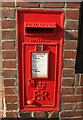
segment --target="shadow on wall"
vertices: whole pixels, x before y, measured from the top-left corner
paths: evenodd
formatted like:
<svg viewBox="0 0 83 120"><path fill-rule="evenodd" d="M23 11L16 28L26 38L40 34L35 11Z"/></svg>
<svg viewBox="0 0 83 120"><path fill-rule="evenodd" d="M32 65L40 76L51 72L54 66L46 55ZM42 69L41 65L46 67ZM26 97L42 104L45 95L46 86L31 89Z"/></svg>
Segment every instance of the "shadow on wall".
<svg viewBox="0 0 83 120"><path fill-rule="evenodd" d="M78 37L78 41L77 52L76 63L75 72L78 73L83 73L83 1L81 4L80 11L79 24Z"/></svg>

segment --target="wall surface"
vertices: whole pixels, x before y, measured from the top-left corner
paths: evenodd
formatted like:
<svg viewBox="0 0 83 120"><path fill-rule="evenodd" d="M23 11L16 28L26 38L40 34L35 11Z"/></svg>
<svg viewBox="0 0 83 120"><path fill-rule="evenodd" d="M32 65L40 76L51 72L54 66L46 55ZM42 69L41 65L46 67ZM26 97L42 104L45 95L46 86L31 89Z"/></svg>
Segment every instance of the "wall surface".
<svg viewBox="0 0 83 120"><path fill-rule="evenodd" d="M0 51L2 48L2 53L0 53L0 56L2 56L2 58L0 58L0 64L2 67L2 74L0 71L0 107L0 117L15 118L19 117L22 118L32 118L30 117L39 118L59 118L59 120L82 120L83 118L83 75L81 74L75 74L75 66L77 49L78 31L79 19L79 15L80 3L34 3L22 2L18 2L13 2L2 2L2 4L0 7L2 14L1 19L2 17L2 39L0 43ZM17 46L16 19L16 10L19 9L34 9L49 9L60 10L64 10L65 14L64 33L63 55L63 66L61 84L61 94L60 107L59 111L53 111L43 112L45 111L40 112L36 111L28 112L20 112L19 109L19 105L18 98L19 100L18 93L18 86L17 61Z"/></svg>

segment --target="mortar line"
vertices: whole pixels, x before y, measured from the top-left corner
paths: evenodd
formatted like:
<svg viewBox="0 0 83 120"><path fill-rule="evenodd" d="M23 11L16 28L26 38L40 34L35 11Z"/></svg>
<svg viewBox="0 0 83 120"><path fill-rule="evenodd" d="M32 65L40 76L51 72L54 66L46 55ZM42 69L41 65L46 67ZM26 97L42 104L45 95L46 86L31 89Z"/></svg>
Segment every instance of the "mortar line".
<svg viewBox="0 0 83 120"><path fill-rule="evenodd" d="M16 78L11 78L13 77L7 78L9 77L6 78L5 76L4 81L9 80L13 80L11 79L16 80ZM12 71L11 70L11 72L12 72ZM17 82L16 81L16 83L17 83Z"/></svg>
<svg viewBox="0 0 83 120"><path fill-rule="evenodd" d="M16 7L16 1L18 0L13 1L15 2L15 9Z"/></svg>
<svg viewBox="0 0 83 120"><path fill-rule="evenodd" d="M16 79L17 87L17 91L18 97L17 95L18 106L18 110L17 108L18 114L17 112L18 116L19 117L20 117L19 114L19 90L18 86L19 88L18 83L18 68L17 64L18 66L17 59L18 61L17 56L17 21L16 23L17 19L16 14L17 16L16 11L17 10L15 5L15 29L16 27L15 36L16 39L15 42L16 47L15 45L16 51L16 74L17 78L16 76L17 81ZM16 1L15 0L15 2L16 2Z"/></svg>
<svg viewBox="0 0 83 120"><path fill-rule="evenodd" d="M7 40L2 40L2 42L6 42L11 41L11 42L16 40L14 39L8 39L10 40L5 39Z"/></svg>
<svg viewBox="0 0 83 120"><path fill-rule="evenodd" d="M14 77L8 77L10 78L6 77L5 76L4 80L7 79L17 79Z"/></svg>
<svg viewBox="0 0 83 120"><path fill-rule="evenodd" d="M33 7L35 8L31 7L26 7L28 6L24 7L16 7L16 0L15 1L15 7L0 7L0 9L28 9L26 8L31 9L38 9L38 7ZM75 10L73 11L77 10L76 11L80 9L78 8L69 8L63 7L59 7L55 8L57 7L53 8L49 7L43 8L39 7L42 9L51 9L58 10L56 9L61 10L62 8L62 10L66 9L64 10ZM42 3L42 2L41 1L41 3Z"/></svg>
<svg viewBox="0 0 83 120"><path fill-rule="evenodd" d="M17 104L19 102L7 102L7 104Z"/></svg>
<svg viewBox="0 0 83 120"><path fill-rule="evenodd" d="M15 27L13 30L12 28L8 29L3 29L2 27L1 31L3 32L4 31L15 31Z"/></svg>
<svg viewBox="0 0 83 120"><path fill-rule="evenodd" d="M67 42L71 41L72 43L72 41L77 42L78 38L77 40L71 40L73 39L67 40L66 39L63 41L69 41Z"/></svg>
<svg viewBox="0 0 83 120"><path fill-rule="evenodd" d="M5 86L5 88L16 88L17 85L13 86Z"/></svg>
<svg viewBox="0 0 83 120"><path fill-rule="evenodd" d="M16 70L16 68L3 68L3 70L12 70L10 71L15 70Z"/></svg>
<svg viewBox="0 0 83 120"><path fill-rule="evenodd" d="M2 59L2 61L16 61L16 59Z"/></svg>
<svg viewBox="0 0 83 120"><path fill-rule="evenodd" d="M14 49L2 49L2 53L3 52L7 51L6 52L12 51L11 52L17 51Z"/></svg>

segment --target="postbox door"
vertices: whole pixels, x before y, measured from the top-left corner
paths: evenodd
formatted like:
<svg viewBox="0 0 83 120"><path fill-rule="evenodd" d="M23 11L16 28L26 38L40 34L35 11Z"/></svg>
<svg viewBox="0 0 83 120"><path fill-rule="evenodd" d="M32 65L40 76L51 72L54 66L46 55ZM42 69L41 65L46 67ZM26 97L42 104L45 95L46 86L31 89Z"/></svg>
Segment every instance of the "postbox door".
<svg viewBox="0 0 83 120"><path fill-rule="evenodd" d="M33 109L36 108L34 107L43 109L48 108L54 108L56 105L56 93L57 87L56 89L57 68L57 61L58 45L53 43L54 44L50 44L46 43L44 45L40 45L42 46L42 48L41 50L37 50L37 46L39 45L24 43L22 45L23 59L22 57L23 72L22 70L23 76L23 85L24 89L23 90L23 94L24 98L23 105L31 109L32 107Z"/></svg>

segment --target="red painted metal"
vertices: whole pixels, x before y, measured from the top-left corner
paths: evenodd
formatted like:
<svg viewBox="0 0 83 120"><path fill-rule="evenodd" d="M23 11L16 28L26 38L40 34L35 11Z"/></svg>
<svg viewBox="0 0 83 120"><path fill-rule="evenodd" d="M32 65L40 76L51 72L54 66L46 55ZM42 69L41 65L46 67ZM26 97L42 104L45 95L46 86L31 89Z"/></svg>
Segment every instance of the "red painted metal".
<svg viewBox="0 0 83 120"><path fill-rule="evenodd" d="M19 94L19 103L20 111L50 111L59 110L60 92L61 75L62 63L62 51L63 39L64 19L64 11L48 10L34 10L29 9L25 10L21 9L18 9L17 12L17 39L18 59L18 74ZM33 77L32 74L32 53L33 55L36 54L42 56L42 54L47 56L46 59L47 68L46 66L47 73L46 76L37 76ZM41 45L41 49L38 50L37 46L40 45ZM34 71L36 72L40 72L41 70L39 71ZM34 59L38 59L40 58L36 58Z"/></svg>

